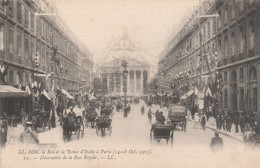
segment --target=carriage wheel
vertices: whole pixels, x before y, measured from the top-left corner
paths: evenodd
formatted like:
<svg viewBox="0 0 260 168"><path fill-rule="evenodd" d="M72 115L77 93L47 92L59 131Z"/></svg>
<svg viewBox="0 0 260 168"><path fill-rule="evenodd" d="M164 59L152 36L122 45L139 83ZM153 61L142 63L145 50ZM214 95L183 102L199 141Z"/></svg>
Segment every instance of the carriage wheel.
<svg viewBox="0 0 260 168"><path fill-rule="evenodd" d="M98 128L97 124L96 126L96 131L97 137L99 135Z"/></svg>
<svg viewBox="0 0 260 168"><path fill-rule="evenodd" d="M109 136L110 136L112 132L112 126L110 127Z"/></svg>
<svg viewBox="0 0 260 168"><path fill-rule="evenodd" d="M184 131L184 122L182 121L181 123L182 131Z"/></svg>
<svg viewBox="0 0 260 168"><path fill-rule="evenodd" d="M153 142L153 133L154 132L150 131L150 137L151 145Z"/></svg>
<svg viewBox="0 0 260 168"><path fill-rule="evenodd" d="M45 125L43 121L42 126L43 133L45 130Z"/></svg>
<svg viewBox="0 0 260 168"><path fill-rule="evenodd" d="M85 123L85 127L88 128L88 121L86 119Z"/></svg>
<svg viewBox="0 0 260 168"><path fill-rule="evenodd" d="M51 128L51 123L49 119L48 125L49 131Z"/></svg>
<svg viewBox="0 0 260 168"><path fill-rule="evenodd" d="M77 140L79 140L80 134L80 129L78 129L77 132Z"/></svg>
<svg viewBox="0 0 260 168"><path fill-rule="evenodd" d="M186 127L187 123L185 119L184 124L184 132L186 132Z"/></svg>
<svg viewBox="0 0 260 168"><path fill-rule="evenodd" d="M170 137L171 135L170 139L171 143L171 149L172 147L174 138L174 134L173 136L174 132L172 130Z"/></svg>
<svg viewBox="0 0 260 168"><path fill-rule="evenodd" d="M82 124L81 137L85 136L84 135L84 124L82 122Z"/></svg>

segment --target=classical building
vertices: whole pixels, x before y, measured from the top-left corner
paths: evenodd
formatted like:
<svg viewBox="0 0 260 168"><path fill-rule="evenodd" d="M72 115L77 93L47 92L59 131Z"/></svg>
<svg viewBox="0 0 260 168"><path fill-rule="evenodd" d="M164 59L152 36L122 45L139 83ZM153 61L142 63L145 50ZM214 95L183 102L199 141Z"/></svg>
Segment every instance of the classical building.
<svg viewBox="0 0 260 168"><path fill-rule="evenodd" d="M161 59L159 63L159 74L163 77L165 82L171 83L173 86L182 91L183 94L195 86L198 86L198 81L202 79L202 85L207 86L217 73L223 87L221 91L220 103L226 111L232 111L247 112L251 111L260 116L260 83L260 49L259 45L260 35L259 23L260 15L259 0L212 0L210 1L204 1L200 9L195 11L185 25L173 39L169 45L161 55ZM218 14L218 17L198 18L201 10L201 15L213 15Z"/></svg>
<svg viewBox="0 0 260 168"><path fill-rule="evenodd" d="M109 49L106 55L106 59L108 59L99 69L99 74L101 78L102 82L106 87L109 94L114 95L123 95L123 71L124 69L121 64L122 60L127 61L127 68L128 73L127 80L127 96L140 96L144 94L150 75L150 64L147 63L143 57L145 53L141 49L137 43L129 39L127 32L124 32L120 40L115 41L110 44Z"/></svg>
<svg viewBox="0 0 260 168"><path fill-rule="evenodd" d="M55 5L48 2L48 0L1 0L0 3L0 113L6 112L10 121L13 115L18 122L21 115L19 113L22 108L28 113L30 120L38 108L50 112L51 103L56 106L62 106L66 107L67 102L56 95L61 92L69 99L74 99L79 103L85 90L90 88L93 65L91 54L77 38L73 34L59 16L55 9Z"/></svg>
<svg viewBox="0 0 260 168"><path fill-rule="evenodd" d="M21 86L25 87L29 81L32 84L35 80L35 76L37 76L39 82L43 84L46 90L52 89L54 82L56 87L63 89L65 89L72 94L76 93L85 86L86 87L90 85L92 79L90 79L93 66L91 55L89 52L73 34L59 16L55 9L55 5L48 2L48 0L2 0L0 3L0 61L1 69L5 69L5 84L18 87ZM50 78L50 75L56 79Z"/></svg>

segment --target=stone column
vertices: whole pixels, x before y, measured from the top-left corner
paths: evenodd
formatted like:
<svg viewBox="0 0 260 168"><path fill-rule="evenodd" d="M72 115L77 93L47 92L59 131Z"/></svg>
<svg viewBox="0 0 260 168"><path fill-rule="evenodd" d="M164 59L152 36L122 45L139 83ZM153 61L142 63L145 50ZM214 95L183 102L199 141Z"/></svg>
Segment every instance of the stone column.
<svg viewBox="0 0 260 168"><path fill-rule="evenodd" d="M136 71L134 71L134 93L136 93Z"/></svg>
<svg viewBox="0 0 260 168"><path fill-rule="evenodd" d="M121 84L120 82L121 86L121 90L120 88L121 92L120 90L121 94L123 93L123 74L121 74L121 79L120 77L121 80Z"/></svg>
<svg viewBox="0 0 260 168"><path fill-rule="evenodd" d="M130 70L128 70L127 81L127 91L129 94L130 90Z"/></svg>
<svg viewBox="0 0 260 168"><path fill-rule="evenodd" d="M141 72L140 76L141 75L140 79L141 81L140 87L141 85L141 95L143 95L143 71L141 69L140 73Z"/></svg>
<svg viewBox="0 0 260 168"><path fill-rule="evenodd" d="M109 84L110 78L110 74L107 74L107 88L109 94Z"/></svg>
<svg viewBox="0 0 260 168"><path fill-rule="evenodd" d="M116 72L114 75L114 91L116 94Z"/></svg>

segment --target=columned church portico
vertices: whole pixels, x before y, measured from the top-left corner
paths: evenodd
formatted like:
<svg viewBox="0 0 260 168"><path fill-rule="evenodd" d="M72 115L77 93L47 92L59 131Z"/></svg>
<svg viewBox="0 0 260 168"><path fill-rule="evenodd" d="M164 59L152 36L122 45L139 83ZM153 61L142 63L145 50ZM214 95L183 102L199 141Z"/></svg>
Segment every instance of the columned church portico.
<svg viewBox="0 0 260 168"><path fill-rule="evenodd" d="M103 85L107 87L108 94L115 95L123 95L123 71L124 69L121 64L121 61L124 60L128 63L126 68L128 72L127 79L127 96L139 96L143 95L148 82L150 77L150 66L143 57L145 55L137 44L128 38L128 33L124 32L120 40L113 42L110 46L109 50L106 57L109 61L105 62L99 69L99 74L101 78ZM109 60L112 55L113 58Z"/></svg>
<svg viewBox="0 0 260 168"><path fill-rule="evenodd" d="M133 96L139 96L143 95L144 91L144 89L147 85L149 77L149 67L127 67L128 72L127 79L127 94ZM108 93L115 95L123 95L123 68L119 67L113 72L107 73L101 73L101 80L106 83L106 88L107 86Z"/></svg>

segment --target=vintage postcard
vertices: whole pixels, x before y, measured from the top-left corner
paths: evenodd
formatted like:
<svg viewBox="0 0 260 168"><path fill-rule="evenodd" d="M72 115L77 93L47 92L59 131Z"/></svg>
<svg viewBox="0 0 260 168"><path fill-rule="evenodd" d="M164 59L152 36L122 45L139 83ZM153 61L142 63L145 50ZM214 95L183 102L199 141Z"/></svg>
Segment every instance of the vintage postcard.
<svg viewBox="0 0 260 168"><path fill-rule="evenodd" d="M79 0L0 0L0 168L132 168L239 168L258 168L260 164L260 30L260 0Z"/></svg>

